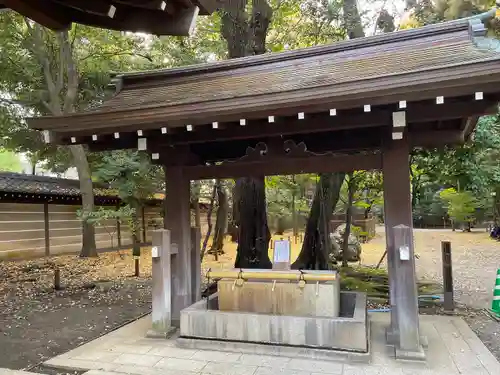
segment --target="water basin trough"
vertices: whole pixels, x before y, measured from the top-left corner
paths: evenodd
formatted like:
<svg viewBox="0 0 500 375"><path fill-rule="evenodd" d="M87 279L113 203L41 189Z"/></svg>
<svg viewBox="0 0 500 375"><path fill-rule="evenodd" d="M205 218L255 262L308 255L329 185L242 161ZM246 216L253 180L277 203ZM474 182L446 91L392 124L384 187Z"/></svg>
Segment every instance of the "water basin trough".
<svg viewBox="0 0 500 375"><path fill-rule="evenodd" d="M223 279L218 282L218 292L182 310L180 320L180 338L271 345L279 345L291 347L313 348L362 353L368 353L368 325L366 309L366 297L365 293L349 292L340 292L339 277L333 281L319 282L302 281L302 284L292 281L283 280L266 282L266 280L241 280ZM335 271L307 271L322 274Z"/></svg>

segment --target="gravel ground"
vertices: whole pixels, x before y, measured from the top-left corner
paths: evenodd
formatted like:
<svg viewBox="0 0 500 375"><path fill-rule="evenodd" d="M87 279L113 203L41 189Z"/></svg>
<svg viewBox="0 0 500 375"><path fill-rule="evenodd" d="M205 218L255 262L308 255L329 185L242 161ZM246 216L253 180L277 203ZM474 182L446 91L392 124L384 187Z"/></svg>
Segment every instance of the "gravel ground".
<svg viewBox="0 0 500 375"><path fill-rule="evenodd" d="M414 229L415 252L419 257L416 261L417 276L421 279L442 283L442 266L441 241L450 241L452 248L452 256L455 300L460 303L475 308L487 308L491 306L492 291L495 281L497 269L500 268L500 242L491 240L484 230L475 230L471 233L453 232L449 230L438 230ZM376 264L385 249L385 236L382 228L377 228L378 234L376 238L363 246L363 264L369 265Z"/></svg>
<svg viewBox="0 0 500 375"><path fill-rule="evenodd" d="M133 267L131 253L103 253L98 259L83 259L73 256L62 256L30 261L8 262L0 262L0 367L15 369L28 369L47 374L56 375L37 365L42 361L72 349L120 326L150 311L151 307L150 265L144 260L141 269L142 279L130 277ZM54 267L60 268L62 290L54 291L53 286ZM148 255L145 250L144 258Z"/></svg>

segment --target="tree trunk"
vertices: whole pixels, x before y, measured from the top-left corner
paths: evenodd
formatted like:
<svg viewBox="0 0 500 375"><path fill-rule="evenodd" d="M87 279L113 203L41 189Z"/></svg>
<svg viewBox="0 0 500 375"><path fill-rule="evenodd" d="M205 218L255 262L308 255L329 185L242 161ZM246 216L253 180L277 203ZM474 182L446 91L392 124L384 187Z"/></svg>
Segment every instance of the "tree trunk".
<svg viewBox="0 0 500 375"><path fill-rule="evenodd" d="M191 204L193 207L194 211L195 227L201 229L201 217L199 201L200 195L200 181L194 181L193 184L192 195L191 200Z"/></svg>
<svg viewBox="0 0 500 375"><path fill-rule="evenodd" d="M239 199L239 193L237 187L236 183L232 190L232 215L231 220L228 227L228 231L231 237L231 241L234 242L238 242L239 222L239 216L238 205L237 203Z"/></svg>
<svg viewBox="0 0 500 375"><path fill-rule="evenodd" d="M218 205L215 228L214 233L214 237L211 249L209 251L210 254L223 254L223 245L227 227L228 207L228 203L227 194L225 188L222 183L218 179L217 190L217 195Z"/></svg>
<svg viewBox="0 0 500 375"><path fill-rule="evenodd" d="M233 227L236 223L238 230L238 241L237 256L235 267L266 268L271 268L271 263L268 256L268 245L270 238L266 212L264 178L244 178L236 180L235 188L237 197L232 201L238 213L236 221L233 214ZM265 53L265 44L267 32L272 15L272 9L266 0L252 0L252 15L247 14L247 0L229 0L224 3L224 8L221 13L221 34L227 42L229 59Z"/></svg>
<svg viewBox="0 0 500 375"><path fill-rule="evenodd" d="M26 26L31 36L32 51L37 58L44 75L45 84L48 94L48 101L43 103L44 107L54 116L61 116L74 112L78 96L79 82L79 77L74 58L68 31L57 32L59 48L58 74L52 70L53 61L49 58L45 41L46 30L38 24L33 24L26 18ZM84 147L80 145L69 146L79 178L82 201L82 211L84 218L94 210L94 204L93 187L90 169ZM80 253L81 257L97 256L94 225L84 220L82 224L82 248Z"/></svg>
<svg viewBox="0 0 500 375"><path fill-rule="evenodd" d="M81 145L71 145L70 148L74 163L78 173L79 179L80 189L82 200L82 216L85 217L94 210L94 205L93 184L91 178L91 174L84 147ZM80 257L96 257L97 253L95 237L95 229L92 224L84 220L82 223L82 248L80 253Z"/></svg>
<svg viewBox="0 0 500 375"><path fill-rule="evenodd" d="M240 216L239 237L235 268L271 268L272 264L268 255L268 246L271 237L267 222L265 190L264 178L249 177L236 180L241 193L238 203Z"/></svg>
<svg viewBox="0 0 500 375"><path fill-rule="evenodd" d="M340 196L340 192L345 175L345 173L332 173L330 174L321 174L316 189L309 217L307 222L303 245L300 253L297 259L292 265L292 269L311 269L324 270L329 269L329 254L331 250L329 233L331 216Z"/></svg>
<svg viewBox="0 0 500 375"><path fill-rule="evenodd" d="M293 175L292 178L293 187L292 194L292 200L291 204L292 214L292 222L293 236L296 237L298 236L298 219L296 209L296 195L297 191L296 186L295 175Z"/></svg>
<svg viewBox="0 0 500 375"><path fill-rule="evenodd" d="M357 0L343 0L343 17L344 23L349 39L361 38L365 36L362 24L361 19L357 6Z"/></svg>
<svg viewBox="0 0 500 375"><path fill-rule="evenodd" d="M207 232L204 239L200 253L200 261L203 261L207 246L212 230L213 225L212 224L212 217L213 209L215 202L215 198L217 190L217 183L215 183L213 187L212 192L210 203L207 213Z"/></svg>
<svg viewBox="0 0 500 375"><path fill-rule="evenodd" d="M352 210L354 198L355 188L355 184L353 180L353 174L351 171L348 175L348 197L346 213L345 217L346 225L344 233L342 255L343 253L342 260L342 267L348 267L348 258L349 237L351 232L352 214Z"/></svg>

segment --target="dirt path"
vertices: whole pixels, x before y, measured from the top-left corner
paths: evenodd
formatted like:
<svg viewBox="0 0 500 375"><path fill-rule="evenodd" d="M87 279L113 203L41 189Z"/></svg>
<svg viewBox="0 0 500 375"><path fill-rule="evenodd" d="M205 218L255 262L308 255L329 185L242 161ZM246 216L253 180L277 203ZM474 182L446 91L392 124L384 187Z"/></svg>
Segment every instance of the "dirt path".
<svg viewBox="0 0 500 375"><path fill-rule="evenodd" d="M500 266L500 243L490 239L484 230L476 230L471 233L454 232L447 230L414 229L415 241L415 252L420 257L416 261L417 274L419 278L442 282L441 241L451 241L455 297L458 302L472 307L483 308L490 307L493 288L497 270ZM370 265L376 264L385 250L385 233L377 227L378 237L363 246L363 264Z"/></svg>

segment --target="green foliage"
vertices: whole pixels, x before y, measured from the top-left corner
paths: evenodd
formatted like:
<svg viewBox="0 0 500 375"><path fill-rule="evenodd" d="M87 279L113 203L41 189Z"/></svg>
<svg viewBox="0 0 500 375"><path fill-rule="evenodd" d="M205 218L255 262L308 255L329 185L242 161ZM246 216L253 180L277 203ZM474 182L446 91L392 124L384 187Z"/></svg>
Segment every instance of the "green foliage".
<svg viewBox="0 0 500 375"><path fill-rule="evenodd" d="M300 217L306 216L309 211L308 201L305 193L308 186L312 183L315 183L313 179L315 175L307 174L302 175L270 176L266 177L266 188L267 210L269 221L277 226L284 225L288 227L292 224L292 218L294 214L293 210L295 207L295 216Z"/></svg>
<svg viewBox="0 0 500 375"><path fill-rule="evenodd" d="M22 168L19 156L12 152L4 149L0 149L0 171L15 172L22 172Z"/></svg>
<svg viewBox="0 0 500 375"><path fill-rule="evenodd" d="M117 227L113 226L109 227L107 224L112 220L128 226L131 230L131 232L136 233L140 230L137 220L132 219L137 215L136 209L129 206L130 205L126 205L118 208L118 209L100 206L98 209L91 212L85 212L81 209L77 210L77 216L82 220L84 220L92 224L96 227L103 227L107 230L112 240L113 238ZM113 231L109 231L111 227Z"/></svg>
<svg viewBox="0 0 500 375"><path fill-rule="evenodd" d="M162 190L164 185L161 168L150 163L148 155L142 152L136 151L127 151L122 150L104 153L101 155L101 161L96 167L94 175L98 181L110 184L111 189L115 190L122 201L133 207L138 207L146 200L152 198L153 194Z"/></svg>
<svg viewBox="0 0 500 375"><path fill-rule="evenodd" d="M446 204L448 216L455 222L458 223L472 222L474 219L474 213L478 206L478 202L471 192L467 191L457 191L453 188L448 188L440 192L440 197Z"/></svg>
<svg viewBox="0 0 500 375"><path fill-rule="evenodd" d="M69 60L64 56L63 39L62 34L50 31L35 24L12 11L0 12L0 92L0 146L16 151L29 152L36 154L39 161L48 160L47 167L53 167L60 172L72 166L73 162L67 148L50 146L43 143L39 133L28 128L22 117L29 116L51 114L62 108L68 88L67 65ZM73 25L68 36L73 55L69 57L75 62L78 75L78 90L72 110L81 110L98 105L111 93L107 88L114 71L123 71L148 68L153 65L148 53L147 35L129 34L77 25Z"/></svg>
<svg viewBox="0 0 500 375"><path fill-rule="evenodd" d="M142 152L136 152L120 150L103 154L101 161L96 167L94 175L98 181L109 184L111 189L115 190L120 198L127 205L119 213L120 217L125 217L127 221L132 234L135 240L133 245L136 245L139 235L140 225L138 217L139 210L146 200L152 198L154 194L162 189L164 179L160 168L151 164L148 155ZM113 213L101 212L89 214L88 219L92 219L96 214L100 221L108 215ZM135 253L140 251L134 248Z"/></svg>

